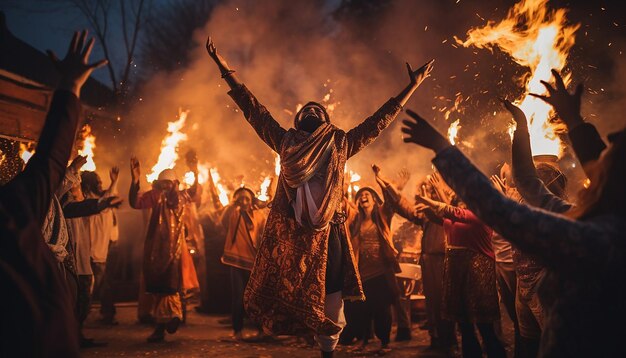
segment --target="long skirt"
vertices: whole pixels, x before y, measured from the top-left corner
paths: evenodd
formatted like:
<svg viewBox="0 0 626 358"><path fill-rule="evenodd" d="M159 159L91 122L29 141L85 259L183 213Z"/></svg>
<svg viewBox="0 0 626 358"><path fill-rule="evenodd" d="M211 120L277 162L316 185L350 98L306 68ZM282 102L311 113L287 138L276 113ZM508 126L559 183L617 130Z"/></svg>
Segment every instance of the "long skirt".
<svg viewBox="0 0 626 358"><path fill-rule="evenodd" d="M458 322L483 323L495 322L500 316L496 280L495 263L494 259L469 249L459 248L447 248L445 256L444 280L442 309L443 318Z"/></svg>

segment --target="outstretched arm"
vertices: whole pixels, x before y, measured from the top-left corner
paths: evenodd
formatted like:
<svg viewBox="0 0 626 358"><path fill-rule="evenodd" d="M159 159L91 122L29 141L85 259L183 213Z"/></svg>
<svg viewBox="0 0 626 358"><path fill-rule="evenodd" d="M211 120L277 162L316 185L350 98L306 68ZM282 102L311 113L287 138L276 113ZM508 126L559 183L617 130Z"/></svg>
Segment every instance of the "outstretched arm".
<svg viewBox="0 0 626 358"><path fill-rule="evenodd" d="M412 70L411 66L407 63L408 73L409 71L410 82L397 96L390 99L378 110L371 116L366 119L360 124L347 132L348 158L350 158L375 140L385 128L387 128L396 117L401 109L425 78L427 78L432 70L434 60L431 60L416 71Z"/></svg>
<svg viewBox="0 0 626 358"><path fill-rule="evenodd" d="M420 225L424 223L423 217L409 202L406 198L402 196L399 190L395 187L386 179L382 175L378 166L373 163L372 168L375 174L377 183L381 188L385 200L383 209L390 218L395 213L417 225Z"/></svg>
<svg viewBox="0 0 626 358"><path fill-rule="evenodd" d="M502 101L508 111L512 114L517 126L516 127L512 144L512 168L515 182L518 190L523 199L529 204L538 207L555 212L564 212L571 208L571 204L552 193L544 184L538 175L532 157L531 148L526 116L521 109L506 100Z"/></svg>
<svg viewBox="0 0 626 358"><path fill-rule="evenodd" d="M0 198L15 206L19 203L27 203L28 208L21 208L13 207L15 212L24 211L32 213L35 220L42 224L48 210L53 195L60 186L64 176L78 126L80 107L79 98L81 88L94 69L107 63L103 60L89 65L88 61L94 42L93 38L86 43L87 32L75 32L64 60L60 60L53 52L47 51L53 63L61 75L61 81L54 94L38 143L35 153L26 166L24 171L0 189Z"/></svg>
<svg viewBox="0 0 626 358"><path fill-rule="evenodd" d="M567 90L565 84L559 72L553 69L552 73L555 79L555 87L544 81L540 81L547 88L548 95L544 95L530 94L533 96L541 99L550 104L561 119L566 125L568 129L570 139L575 152L587 175L591 175L588 171L590 162L597 160L606 146L594 126L584 121L580 112L581 106L581 98L584 88L582 82L577 86L575 92L571 95Z"/></svg>
<svg viewBox="0 0 626 358"><path fill-rule="evenodd" d="M235 71L231 69L223 58L219 55L210 36L207 41L206 47L210 57L215 61L222 75L231 89L228 93L242 111L246 119L254 129L262 140L275 152L280 153L280 147L283 137L286 132L272 116L265 106L262 105L243 83L241 83L235 75Z"/></svg>
<svg viewBox="0 0 626 358"><path fill-rule="evenodd" d="M600 261L613 247L608 227L591 222L579 221L520 204L506 197L490 184L489 180L456 148L450 145L442 135L414 112L406 111L413 117L413 121L405 120L402 130L407 136L404 140L432 149L438 154L433 161L444 179L476 215L485 223L525 252L542 259L543 263L551 266L558 263L558 270L580 269L583 265L587 268L604 264ZM590 236L594 238L593 242L587 241Z"/></svg>

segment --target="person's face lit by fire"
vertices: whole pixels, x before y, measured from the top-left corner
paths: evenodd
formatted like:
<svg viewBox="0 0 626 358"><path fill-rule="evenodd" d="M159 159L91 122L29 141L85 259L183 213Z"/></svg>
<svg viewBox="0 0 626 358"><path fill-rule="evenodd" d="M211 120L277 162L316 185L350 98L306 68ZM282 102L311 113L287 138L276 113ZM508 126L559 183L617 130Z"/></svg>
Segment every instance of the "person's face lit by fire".
<svg viewBox="0 0 626 358"><path fill-rule="evenodd" d="M169 180L158 180L155 185L155 189L168 193L172 191L177 187L177 183L173 181Z"/></svg>
<svg viewBox="0 0 626 358"><path fill-rule="evenodd" d="M246 190L240 190L242 191L238 192L234 199L235 203L235 205L240 206L241 210L248 211L251 209L252 205L253 199L250 193Z"/></svg>
<svg viewBox="0 0 626 358"><path fill-rule="evenodd" d="M312 104L306 106L300 111L298 119L298 127L303 130L311 133L321 126L326 120L325 116L324 111L321 107L317 105Z"/></svg>
<svg viewBox="0 0 626 358"><path fill-rule="evenodd" d="M374 206L375 202L375 200L373 196L368 190L362 192L359 196L358 203L358 205L362 208L367 212L372 210Z"/></svg>

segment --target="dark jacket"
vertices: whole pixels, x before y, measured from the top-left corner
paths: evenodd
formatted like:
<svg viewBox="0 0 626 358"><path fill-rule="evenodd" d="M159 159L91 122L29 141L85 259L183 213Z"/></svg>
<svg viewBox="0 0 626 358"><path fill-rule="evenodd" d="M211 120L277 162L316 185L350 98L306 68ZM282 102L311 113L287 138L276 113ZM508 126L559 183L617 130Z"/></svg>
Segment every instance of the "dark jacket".
<svg viewBox="0 0 626 358"><path fill-rule="evenodd" d="M71 296L57 261L45 243L41 233L41 228L54 194L63 179L74 141L79 119L80 104L78 99L68 91L57 90L54 95L35 153L22 172L0 189L0 279L3 302L0 310L0 356L25 356L78 357L78 329Z"/></svg>

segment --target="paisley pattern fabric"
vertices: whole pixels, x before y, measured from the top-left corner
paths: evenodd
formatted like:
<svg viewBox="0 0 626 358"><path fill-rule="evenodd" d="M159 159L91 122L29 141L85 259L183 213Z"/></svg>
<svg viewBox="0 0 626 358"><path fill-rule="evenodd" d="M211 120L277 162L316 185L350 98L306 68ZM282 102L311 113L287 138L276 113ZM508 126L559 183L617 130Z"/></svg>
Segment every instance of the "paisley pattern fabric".
<svg viewBox="0 0 626 358"><path fill-rule="evenodd" d="M496 321L500 316L495 271L495 261L487 256L467 248L448 248L445 256L442 316L450 321L476 323L487 323Z"/></svg>
<svg viewBox="0 0 626 358"><path fill-rule="evenodd" d="M344 299L363 300L364 296L342 214L343 188L343 175L334 175L344 171L346 160L370 143L389 125L402 108L395 99L390 99L376 113L348 132L333 127L333 149L328 161L326 176L335 176L325 199L335 214L329 225L319 231L297 224L289 198L294 196L287 193L288 187L281 173L276 193L259 248L252 273L244 295L244 302L248 315L266 330L278 334L316 333L326 335L336 334L342 329L324 315L325 287L325 276L328 253L327 249L330 229L337 233L342 243L344 282L342 293ZM283 129L246 87L242 85L229 93L242 111L246 119L265 143L277 153L282 154L284 140L291 140L302 136L302 131Z"/></svg>

